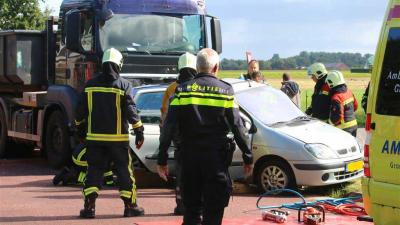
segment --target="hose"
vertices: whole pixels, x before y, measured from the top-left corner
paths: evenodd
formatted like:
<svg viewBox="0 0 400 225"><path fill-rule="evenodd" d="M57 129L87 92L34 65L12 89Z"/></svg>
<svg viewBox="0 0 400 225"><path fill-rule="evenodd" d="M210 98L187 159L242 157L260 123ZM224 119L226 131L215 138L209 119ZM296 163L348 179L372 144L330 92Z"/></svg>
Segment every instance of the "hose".
<svg viewBox="0 0 400 225"><path fill-rule="evenodd" d="M259 210L263 210L277 208L283 208L295 210L300 210L298 209L303 208L308 205L319 205L324 207L328 211L340 214L352 216L359 216L368 215L363 207L356 204L356 202L362 201L362 198L359 196L354 196L343 198L337 198L339 199L331 198L323 199L312 202L307 202L303 195L296 191L289 189L277 189L270 191L266 192L259 197L257 201L256 205ZM291 193L299 197L303 202L299 202L272 206L261 206L260 201L265 197L272 195L278 194L284 192Z"/></svg>
<svg viewBox="0 0 400 225"><path fill-rule="evenodd" d="M303 195L302 196L299 192L289 189L278 189L274 190L266 192L259 197L256 204L257 208L261 210L276 208L285 208L292 209L296 210L302 206L307 205L307 203ZM262 198L272 195L282 193L282 192L286 192L294 194L298 196L302 201L303 202L299 202L290 204L283 204L279 206L260 206L259 204Z"/></svg>

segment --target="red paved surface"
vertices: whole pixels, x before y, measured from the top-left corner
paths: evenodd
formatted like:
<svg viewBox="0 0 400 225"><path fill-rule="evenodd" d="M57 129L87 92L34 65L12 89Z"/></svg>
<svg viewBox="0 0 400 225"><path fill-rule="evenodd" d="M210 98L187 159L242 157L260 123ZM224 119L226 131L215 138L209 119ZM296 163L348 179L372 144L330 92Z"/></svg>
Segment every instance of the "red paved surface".
<svg viewBox="0 0 400 225"><path fill-rule="evenodd" d="M82 198L79 187L54 187L51 183L54 171L48 169L44 162L38 159L35 159L26 161L22 160L10 161L0 160L0 224L121 224L165 225L177 225L181 223L181 217L173 216L171 213L175 205L174 194L172 190L166 189L138 189L138 203L146 209L146 216L138 218L122 218L123 205L115 189L102 190L97 203L97 208L96 213L98 217L94 220L82 220L77 217L79 210L82 205ZM223 224L228 225L246 225L271 224L260 220L260 212L255 209L256 196L235 196L226 211ZM346 224L371 224L358 222L353 218L349 217L336 216L329 214L327 224L333 224L337 225ZM298 200L287 198L271 198L266 200L263 204L278 204ZM295 212L293 212L291 218L291 222L286 224L297 224L295 217Z"/></svg>

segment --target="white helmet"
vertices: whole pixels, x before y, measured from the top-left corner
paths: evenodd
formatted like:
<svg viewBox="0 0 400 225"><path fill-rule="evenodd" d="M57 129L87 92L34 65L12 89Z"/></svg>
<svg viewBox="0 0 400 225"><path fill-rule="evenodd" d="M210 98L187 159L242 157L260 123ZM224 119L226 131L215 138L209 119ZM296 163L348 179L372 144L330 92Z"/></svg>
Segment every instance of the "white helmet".
<svg viewBox="0 0 400 225"><path fill-rule="evenodd" d="M196 63L197 59L196 56L190 53L187 52L185 53L179 57L178 66L178 70L180 70L184 68L190 68L196 70Z"/></svg>
<svg viewBox="0 0 400 225"><path fill-rule="evenodd" d="M345 84L345 80L343 74L339 71L334 70L329 72L326 79L326 83L328 84L330 88L333 88L342 84Z"/></svg>

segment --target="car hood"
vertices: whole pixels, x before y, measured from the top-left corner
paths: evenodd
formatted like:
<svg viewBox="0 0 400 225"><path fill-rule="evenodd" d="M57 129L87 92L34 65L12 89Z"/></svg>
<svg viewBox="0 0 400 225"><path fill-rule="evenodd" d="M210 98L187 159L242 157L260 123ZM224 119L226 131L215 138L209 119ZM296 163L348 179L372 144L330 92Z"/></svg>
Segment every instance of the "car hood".
<svg viewBox="0 0 400 225"><path fill-rule="evenodd" d="M336 150L352 147L357 144L355 138L348 133L332 126L328 124L314 120L309 121L305 121L283 125L278 127L273 127L275 130L290 136L301 141L305 143L321 143L326 145Z"/></svg>

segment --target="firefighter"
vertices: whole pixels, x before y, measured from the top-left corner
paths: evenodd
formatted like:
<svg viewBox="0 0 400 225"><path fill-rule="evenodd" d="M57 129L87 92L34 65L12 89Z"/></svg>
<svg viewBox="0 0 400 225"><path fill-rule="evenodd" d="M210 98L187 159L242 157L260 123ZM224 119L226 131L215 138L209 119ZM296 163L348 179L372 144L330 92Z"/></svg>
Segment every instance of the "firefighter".
<svg viewBox="0 0 400 225"><path fill-rule="evenodd" d="M183 225L202 224L210 225L221 224L225 207L228 205L232 188L232 184L227 170L232 160L234 148L227 136L230 129L233 133L237 144L243 152L244 169L247 176L252 170L253 155L248 145L248 139L234 99L234 93L231 85L220 80L216 77L219 69L219 56L214 50L207 48L199 52L197 58L197 70L199 74L192 80L179 85L170 104L160 140L158 163L158 172L161 178L167 179L168 173L167 161L168 157L167 151L170 145L176 127L178 127L181 135L183 200L185 208Z"/></svg>
<svg viewBox="0 0 400 225"><path fill-rule="evenodd" d="M136 200L136 188L132 168L132 161L129 149L129 124L131 124L136 137L135 144L139 150L145 139L143 133L144 129L136 110L136 107L131 95L131 84L126 80L120 77L119 73L122 67L123 61L123 55L117 50L112 48L105 51L102 60L102 73L87 82L76 111L76 119L75 123L77 127L79 137L85 140L87 145L87 150L86 154L88 166L87 176L83 190L84 198L84 208L80 212L80 216L84 218L95 218L95 203L102 181L104 172L109 161L114 162L118 181L120 196L123 201L125 206L124 213L125 217L139 216L144 214L144 209L138 206Z"/></svg>
<svg viewBox="0 0 400 225"><path fill-rule="evenodd" d="M179 72L178 81L174 82L169 86L164 94L161 110L161 118L165 119L167 112L170 99L172 98L175 92L176 87L180 84L191 80L195 77L196 73L196 56L190 53L186 53L181 55L178 62L178 68ZM181 142L178 131L176 131L173 140L175 148L174 157L177 163L175 168L176 172L176 182L175 186L176 202L176 206L174 210L174 215L183 215L184 211L184 206L182 200L181 170ZM161 126L162 128L162 121Z"/></svg>
<svg viewBox="0 0 400 225"><path fill-rule="evenodd" d="M356 137L358 127L356 118L355 113L358 107L358 103L353 93L349 89L345 83L345 80L342 73L338 71L332 71L328 73L326 81L331 89L330 93L331 97L331 104L330 113L329 120L330 118L330 123L337 127L346 131Z"/></svg>
<svg viewBox="0 0 400 225"><path fill-rule="evenodd" d="M310 107L306 110L306 114L310 115L313 117L328 123L329 116L330 102L330 98L329 93L330 89L328 84L326 84L326 79L328 72L325 67L323 63L313 63L308 69L308 74L312 79L316 83L314 88L314 92L312 96L312 102Z"/></svg>
<svg viewBox="0 0 400 225"><path fill-rule="evenodd" d="M86 180L87 168L88 166L86 158L86 153L87 149L84 144L79 144L74 148L72 155L72 159L73 165L64 167L61 172L58 173L53 179L53 184L57 186L60 182L64 185L71 184L75 184L84 185L84 181ZM114 186L113 173L111 169L111 163L109 163L106 171L103 176L104 176L104 184L108 186Z"/></svg>

